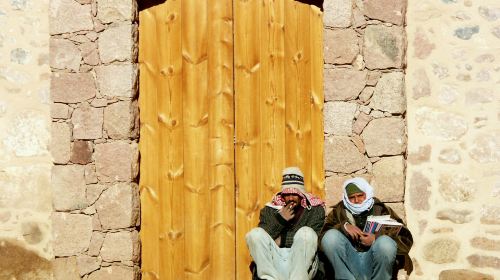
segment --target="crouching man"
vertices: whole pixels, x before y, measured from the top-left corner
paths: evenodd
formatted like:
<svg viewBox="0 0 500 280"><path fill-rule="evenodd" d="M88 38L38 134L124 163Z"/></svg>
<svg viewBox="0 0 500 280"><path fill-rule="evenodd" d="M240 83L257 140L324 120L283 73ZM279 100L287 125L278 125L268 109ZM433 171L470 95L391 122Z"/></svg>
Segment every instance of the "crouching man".
<svg viewBox="0 0 500 280"><path fill-rule="evenodd" d="M373 196L373 188L364 178L352 178L343 183L343 199L333 207L326 220L325 225L321 232L321 248L332 265L335 272L335 279L358 280L388 280L392 278L392 273L396 255L407 255L413 243L411 234L402 221L393 210L385 205ZM404 225L396 236L378 235L363 232L364 225L369 215L379 216L387 215Z"/></svg>
<svg viewBox="0 0 500 280"><path fill-rule="evenodd" d="M277 280L301 280L312 279L317 269L318 261L316 253L318 241L318 235L324 223L325 213L324 202L317 197L305 192L303 174L298 167L290 167L283 170L282 187L281 191L274 196L271 202L267 203L260 213L260 219L258 227L251 230L246 236L246 241L251 255L257 267L257 274L260 279Z"/></svg>

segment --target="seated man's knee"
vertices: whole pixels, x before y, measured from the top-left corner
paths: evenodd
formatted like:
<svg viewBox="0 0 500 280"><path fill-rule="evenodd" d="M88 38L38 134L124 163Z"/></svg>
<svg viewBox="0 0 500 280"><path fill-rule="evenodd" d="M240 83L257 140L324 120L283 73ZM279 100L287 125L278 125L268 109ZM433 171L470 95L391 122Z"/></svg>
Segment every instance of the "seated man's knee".
<svg viewBox="0 0 500 280"><path fill-rule="evenodd" d="M316 233L312 228L304 226L297 231L294 236L294 240L293 242L294 244L299 242L308 244L309 245L313 247L317 247L317 241L318 237Z"/></svg>
<svg viewBox="0 0 500 280"><path fill-rule="evenodd" d="M321 247L324 248L334 248L340 246L343 242L341 241L346 238L341 232L336 229L330 229L324 234L322 239L321 242Z"/></svg>
<svg viewBox="0 0 500 280"><path fill-rule="evenodd" d="M253 244L259 241L260 240L264 240L270 238L269 234L262 228L258 227L256 227L247 233L245 237L247 244Z"/></svg>
<svg viewBox="0 0 500 280"><path fill-rule="evenodd" d="M373 250L374 250L376 254L384 255L390 258L394 258L396 256L397 250L397 245L395 241L391 238L389 236L383 235L378 237L375 241L373 245Z"/></svg>

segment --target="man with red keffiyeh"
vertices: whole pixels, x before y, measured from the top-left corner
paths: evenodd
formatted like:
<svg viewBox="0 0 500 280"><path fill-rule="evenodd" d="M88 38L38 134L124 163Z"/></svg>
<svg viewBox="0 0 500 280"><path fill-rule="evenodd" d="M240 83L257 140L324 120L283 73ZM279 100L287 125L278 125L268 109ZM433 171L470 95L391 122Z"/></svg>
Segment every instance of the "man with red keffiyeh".
<svg viewBox="0 0 500 280"><path fill-rule="evenodd" d="M259 279L279 280L284 279L299 280L312 279L316 273L318 264L317 249L318 235L323 225L325 216L325 203L317 197L305 191L303 174L298 167L288 167L283 170L282 188L280 192L275 194L271 202L267 203L260 213L260 219L258 227L251 230L246 236L246 241L253 259L257 267L257 274Z"/></svg>

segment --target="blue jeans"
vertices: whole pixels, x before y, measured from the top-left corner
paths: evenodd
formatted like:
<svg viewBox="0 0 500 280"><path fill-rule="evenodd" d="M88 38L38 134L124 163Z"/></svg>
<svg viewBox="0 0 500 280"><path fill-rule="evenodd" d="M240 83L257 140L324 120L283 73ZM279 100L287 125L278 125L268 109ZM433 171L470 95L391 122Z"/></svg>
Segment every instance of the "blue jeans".
<svg viewBox="0 0 500 280"><path fill-rule="evenodd" d="M335 279L358 280L366 280L370 279L377 280L391 280L393 267L397 251L397 243L391 238L384 235L378 237L367 252L358 252L352 245L346 236L341 232L335 229L331 229L326 232L321 241L321 247L335 270Z"/></svg>

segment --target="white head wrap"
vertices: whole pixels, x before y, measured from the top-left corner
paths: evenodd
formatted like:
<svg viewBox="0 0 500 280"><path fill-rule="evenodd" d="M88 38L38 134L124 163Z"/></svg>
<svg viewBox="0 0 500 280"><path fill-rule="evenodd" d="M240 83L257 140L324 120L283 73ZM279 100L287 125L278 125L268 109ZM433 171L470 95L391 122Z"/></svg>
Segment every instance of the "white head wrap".
<svg viewBox="0 0 500 280"><path fill-rule="evenodd" d="M345 207L353 214L358 215L363 212L367 210L371 209L374 203L373 196L374 195L373 188L365 179L358 177L346 180L343 185L343 202ZM354 204L349 201L346 190L346 186L351 183L354 184L361 190L366 194L366 199L360 204Z"/></svg>

